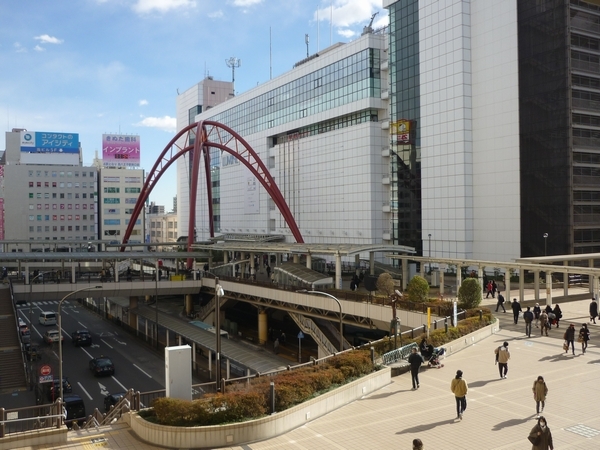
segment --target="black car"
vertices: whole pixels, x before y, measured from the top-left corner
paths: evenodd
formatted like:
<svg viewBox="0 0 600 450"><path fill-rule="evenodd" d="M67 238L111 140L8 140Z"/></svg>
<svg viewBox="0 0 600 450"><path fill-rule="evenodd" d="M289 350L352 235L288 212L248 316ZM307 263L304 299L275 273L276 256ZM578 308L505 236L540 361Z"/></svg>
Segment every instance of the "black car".
<svg viewBox="0 0 600 450"><path fill-rule="evenodd" d="M87 330L78 330L74 332L71 334L73 345L78 346L84 346L91 345L92 343L92 338L90 332Z"/></svg>
<svg viewBox="0 0 600 450"><path fill-rule="evenodd" d="M115 393L105 396L104 400L104 404L105 412L108 412L111 408L113 406L117 404L127 393L128 392L118 392L120 393Z"/></svg>
<svg viewBox="0 0 600 450"><path fill-rule="evenodd" d="M89 367L92 372L95 376L104 375L114 375L115 371L114 365L111 359L104 356L92 359L89 363Z"/></svg>
<svg viewBox="0 0 600 450"><path fill-rule="evenodd" d="M52 383L45 383L47 387L46 390L46 396L49 401L53 402L60 397L60 382L58 378L55 378ZM63 395L72 392L72 387L67 377L63 377Z"/></svg>

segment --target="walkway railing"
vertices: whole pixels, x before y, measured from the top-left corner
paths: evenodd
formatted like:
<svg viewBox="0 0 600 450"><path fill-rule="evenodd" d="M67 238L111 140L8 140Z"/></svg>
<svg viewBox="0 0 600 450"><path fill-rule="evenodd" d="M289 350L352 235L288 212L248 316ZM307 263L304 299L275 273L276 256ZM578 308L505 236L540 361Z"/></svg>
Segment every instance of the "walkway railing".
<svg viewBox="0 0 600 450"><path fill-rule="evenodd" d="M382 356L382 360L384 365L391 364L407 358L412 352L412 348L418 348L417 344L414 342L404 346L386 353Z"/></svg>
<svg viewBox="0 0 600 450"><path fill-rule="evenodd" d="M290 316L303 332L313 337L318 346L319 346L328 353L331 354L336 353L336 349L323 332L319 328L315 322L311 319L299 314L288 312Z"/></svg>

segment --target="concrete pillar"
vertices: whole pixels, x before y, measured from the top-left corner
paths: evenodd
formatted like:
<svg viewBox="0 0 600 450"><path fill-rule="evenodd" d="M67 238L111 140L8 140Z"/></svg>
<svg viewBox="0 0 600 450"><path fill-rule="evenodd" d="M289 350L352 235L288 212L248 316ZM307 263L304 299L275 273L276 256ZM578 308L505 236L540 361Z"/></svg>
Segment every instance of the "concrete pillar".
<svg viewBox="0 0 600 450"><path fill-rule="evenodd" d="M505 268L504 278L505 286L505 299L510 299L511 295L510 282L510 270L507 268Z"/></svg>
<svg viewBox="0 0 600 450"><path fill-rule="evenodd" d="M210 379L212 379L212 354L213 354L212 350L209 349L208 352L208 370Z"/></svg>
<svg viewBox="0 0 600 450"><path fill-rule="evenodd" d="M439 290L440 294L442 297L443 298L445 292L444 289L444 272L445 272L441 267L439 270L439 281L440 285Z"/></svg>
<svg viewBox="0 0 600 450"><path fill-rule="evenodd" d="M259 310L258 317L258 334L259 344L265 344L268 339L268 317L266 311L262 310Z"/></svg>
<svg viewBox="0 0 600 450"><path fill-rule="evenodd" d="M375 274L374 254L374 252L370 252L369 255L369 265L370 275L374 276Z"/></svg>
<svg viewBox="0 0 600 450"><path fill-rule="evenodd" d="M456 291L458 297L458 292L462 284L462 267L459 265L457 265L456 268L457 272L456 279Z"/></svg>
<svg viewBox="0 0 600 450"><path fill-rule="evenodd" d="M227 264L229 261L228 255L229 256L227 251L223 251L223 256L224 264Z"/></svg>
<svg viewBox="0 0 600 450"><path fill-rule="evenodd" d="M552 305L552 272L547 271L546 274L546 305Z"/></svg>
<svg viewBox="0 0 600 450"><path fill-rule="evenodd" d="M405 256L401 261L402 261L402 289L403 293L406 290L408 282L408 260Z"/></svg>
<svg viewBox="0 0 600 450"><path fill-rule="evenodd" d="M478 266L478 272L477 270L478 275L478 279L481 287L482 287L482 295L483 293L483 288L485 287L483 277L483 268L480 266Z"/></svg>
<svg viewBox="0 0 600 450"><path fill-rule="evenodd" d="M356 276L359 276L360 272L360 254L356 254L355 257L355 272Z"/></svg>
<svg viewBox="0 0 600 450"><path fill-rule="evenodd" d="M210 270L213 266L213 254L212 250L209 250L208 262L208 266Z"/></svg>
<svg viewBox="0 0 600 450"><path fill-rule="evenodd" d="M569 271L567 270L568 271L564 273L563 284L563 295L566 297L564 298L568 297L569 277ZM569 261L563 261L563 265L565 266L569 266Z"/></svg>
<svg viewBox="0 0 600 450"><path fill-rule="evenodd" d="M425 278L425 265L423 261L421 261L420 266L420 276L424 278Z"/></svg>
<svg viewBox="0 0 600 450"><path fill-rule="evenodd" d="M519 295L521 303L524 299L524 288L525 274L525 270L523 269L519 269Z"/></svg>
<svg viewBox="0 0 600 450"><path fill-rule="evenodd" d="M230 379L230 362L229 358L227 359L226 360L226 380Z"/></svg>
<svg viewBox="0 0 600 450"><path fill-rule="evenodd" d="M342 289L342 270L341 255L338 253L336 253L335 258L335 285L337 289Z"/></svg>
<svg viewBox="0 0 600 450"><path fill-rule="evenodd" d="M540 273L538 270L534 271L534 293L535 301L539 303L540 298L539 291Z"/></svg>
<svg viewBox="0 0 600 450"><path fill-rule="evenodd" d="M148 320L146 319L144 319L145 323L145 340L148 341Z"/></svg>
<svg viewBox="0 0 600 450"><path fill-rule="evenodd" d="M255 255L252 251L252 253L250 253L250 275L252 279L255 279L256 277L255 258Z"/></svg>
<svg viewBox="0 0 600 450"><path fill-rule="evenodd" d="M299 262L299 256L298 254L294 254L293 257L293 263L298 264Z"/></svg>
<svg viewBox="0 0 600 450"><path fill-rule="evenodd" d="M76 271L74 263L72 263L71 268L71 282L74 283L76 282ZM118 279L117 280L118 282Z"/></svg>
<svg viewBox="0 0 600 450"><path fill-rule="evenodd" d="M197 367L196 365L197 361L196 354L196 342L192 341L192 367L193 367L195 371Z"/></svg>
<svg viewBox="0 0 600 450"><path fill-rule="evenodd" d="M191 294L186 294L185 297L185 310L187 315L191 314L193 310L193 298Z"/></svg>
<svg viewBox="0 0 600 450"><path fill-rule="evenodd" d="M307 253L306 256L306 266L308 269L312 269L312 257L311 253Z"/></svg>

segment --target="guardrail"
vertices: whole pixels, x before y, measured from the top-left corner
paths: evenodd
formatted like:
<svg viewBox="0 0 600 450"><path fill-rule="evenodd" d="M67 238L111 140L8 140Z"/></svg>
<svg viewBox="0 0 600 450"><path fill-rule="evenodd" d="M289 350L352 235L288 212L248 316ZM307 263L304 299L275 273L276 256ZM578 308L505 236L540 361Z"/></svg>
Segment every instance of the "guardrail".
<svg viewBox="0 0 600 450"><path fill-rule="evenodd" d="M408 358L411 353L413 348L418 348L417 344L413 342L413 343L404 346L386 353L382 356L382 360L385 365L394 363L400 360Z"/></svg>

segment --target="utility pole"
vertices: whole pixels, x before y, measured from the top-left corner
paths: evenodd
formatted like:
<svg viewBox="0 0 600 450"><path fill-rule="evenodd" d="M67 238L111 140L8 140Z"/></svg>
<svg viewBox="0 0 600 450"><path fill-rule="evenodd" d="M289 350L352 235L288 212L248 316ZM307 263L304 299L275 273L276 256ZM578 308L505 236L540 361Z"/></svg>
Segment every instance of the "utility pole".
<svg viewBox="0 0 600 450"><path fill-rule="evenodd" d="M235 69L241 67L241 59L239 59L235 57L229 57L231 58L225 60L227 66L232 69L232 75L233 93L235 97L235 90L234 86L235 80Z"/></svg>

